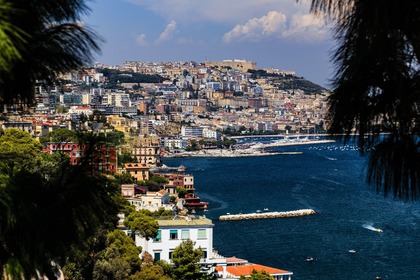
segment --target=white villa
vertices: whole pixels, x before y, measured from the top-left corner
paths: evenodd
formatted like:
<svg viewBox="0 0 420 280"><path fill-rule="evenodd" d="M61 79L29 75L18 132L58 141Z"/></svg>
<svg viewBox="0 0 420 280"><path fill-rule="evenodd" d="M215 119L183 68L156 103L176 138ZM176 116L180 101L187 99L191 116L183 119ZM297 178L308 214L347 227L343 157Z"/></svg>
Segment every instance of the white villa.
<svg viewBox="0 0 420 280"><path fill-rule="evenodd" d="M200 247L203 252L203 256L200 261L201 267L201 271L208 274L213 273L220 279L225 279L230 280L239 279L241 275L250 276L253 269L266 271L277 280L291 280L292 272L287 271L250 263L245 260L238 262L236 258L227 258L220 255L213 249L213 229L214 225L210 219L200 216L186 215L188 216L177 216L166 219L157 219L159 226L158 235L153 239L147 240L138 234L135 235L135 243L143 249L142 254L146 251L153 256L155 261L160 260L164 260L171 264L172 251L184 241L188 239L192 240L196 248Z"/></svg>
<svg viewBox="0 0 420 280"><path fill-rule="evenodd" d="M155 261L160 260L164 260L171 264L171 259L172 253L176 247L180 245L184 241L188 239L192 240L195 244L196 248L200 247L203 252L203 256L200 262L203 266L202 269L209 273L214 271L215 265L226 267L226 259L213 252L213 229L214 225L211 220L201 216L187 215L189 216L175 216L175 218L169 219L157 219L159 226L158 234L156 238L147 240L138 234L135 237L136 246L141 246L143 250L142 254L147 251L149 253L153 256Z"/></svg>

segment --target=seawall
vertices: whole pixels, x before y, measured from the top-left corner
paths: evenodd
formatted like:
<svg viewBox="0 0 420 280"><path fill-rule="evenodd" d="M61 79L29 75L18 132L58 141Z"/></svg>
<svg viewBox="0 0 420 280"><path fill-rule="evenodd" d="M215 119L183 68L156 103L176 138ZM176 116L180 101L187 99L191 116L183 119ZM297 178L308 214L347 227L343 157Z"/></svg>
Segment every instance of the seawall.
<svg viewBox="0 0 420 280"><path fill-rule="evenodd" d="M282 212L263 212L259 213L239 214L233 214L223 215L219 217L219 220L229 220L227 221L235 220L240 220L261 219L282 218L296 217L316 214L316 212L312 209L300 209L302 210L297 210Z"/></svg>

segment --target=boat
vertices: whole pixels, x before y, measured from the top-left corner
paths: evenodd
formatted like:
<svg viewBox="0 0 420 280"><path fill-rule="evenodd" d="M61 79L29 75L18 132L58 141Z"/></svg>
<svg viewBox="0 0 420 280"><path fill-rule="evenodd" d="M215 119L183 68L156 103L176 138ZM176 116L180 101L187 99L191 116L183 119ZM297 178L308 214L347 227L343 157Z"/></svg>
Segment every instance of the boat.
<svg viewBox="0 0 420 280"><path fill-rule="evenodd" d="M375 231L378 232L383 232L383 230L379 228L375 228Z"/></svg>
<svg viewBox="0 0 420 280"><path fill-rule="evenodd" d="M352 249L351 248L348 252L353 254L356 253L356 250Z"/></svg>
<svg viewBox="0 0 420 280"><path fill-rule="evenodd" d="M309 257L309 255L306 259L307 262L312 262L314 260L313 257Z"/></svg>
<svg viewBox="0 0 420 280"><path fill-rule="evenodd" d="M270 210L268 208L264 208L264 212L268 212Z"/></svg>
<svg viewBox="0 0 420 280"><path fill-rule="evenodd" d="M261 210L256 210L256 213L261 213Z"/></svg>
<svg viewBox="0 0 420 280"><path fill-rule="evenodd" d="M182 165L180 165L177 170L177 171L181 172L186 171L186 168Z"/></svg>

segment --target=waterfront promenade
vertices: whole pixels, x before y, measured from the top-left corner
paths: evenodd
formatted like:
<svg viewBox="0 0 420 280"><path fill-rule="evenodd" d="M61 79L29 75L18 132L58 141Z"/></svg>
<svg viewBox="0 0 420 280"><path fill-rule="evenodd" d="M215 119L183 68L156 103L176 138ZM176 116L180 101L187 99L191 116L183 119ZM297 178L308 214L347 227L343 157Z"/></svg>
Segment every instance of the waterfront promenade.
<svg viewBox="0 0 420 280"><path fill-rule="evenodd" d="M272 147L287 146L300 145L317 144L334 143L334 140L321 140L301 139L285 140L281 139L270 143L256 143L245 146L246 145L238 145L238 147L234 149L208 149L197 151L187 151L180 153L167 153L162 157L238 157L261 156L269 156L287 154L292 154L279 152L267 151L266 148Z"/></svg>

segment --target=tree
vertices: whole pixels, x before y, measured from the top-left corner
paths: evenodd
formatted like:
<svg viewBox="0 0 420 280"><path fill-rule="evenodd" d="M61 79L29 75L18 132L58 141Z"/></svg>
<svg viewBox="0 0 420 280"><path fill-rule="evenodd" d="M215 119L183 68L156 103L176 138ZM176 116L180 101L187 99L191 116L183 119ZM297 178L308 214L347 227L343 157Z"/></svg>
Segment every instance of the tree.
<svg viewBox="0 0 420 280"><path fill-rule="evenodd" d="M152 265L147 267L141 271L136 273L136 274L131 277L132 280L171 280L171 279L167 274L166 276L164 270L161 266L157 265Z"/></svg>
<svg viewBox="0 0 420 280"><path fill-rule="evenodd" d="M40 143L36 140L32 139L29 133L16 129L7 129L1 137L0 135L0 168L7 170L7 174L11 176L23 168L29 168L35 165L34 163L39 159L40 155L40 151L42 147Z"/></svg>
<svg viewBox="0 0 420 280"><path fill-rule="evenodd" d="M252 274L247 278L242 275L241 276L239 279L242 280L248 279L253 280L274 280L274 277L270 276L266 271L258 271L254 269L253 268Z"/></svg>
<svg viewBox="0 0 420 280"><path fill-rule="evenodd" d="M11 3L4 0L0 0L0 63L0 71L9 72L12 64L16 61L21 59L22 57L21 51L19 50L19 46L26 43L25 39L27 35L13 23L12 19L16 13L19 13L12 5Z"/></svg>
<svg viewBox="0 0 420 280"><path fill-rule="evenodd" d="M180 280L193 280L200 279L202 275L200 272L200 266L198 263L203 255L201 248L194 249L194 242L189 239L185 240L178 246L176 247L172 254L172 260L174 264L173 274L175 279Z"/></svg>
<svg viewBox="0 0 420 280"><path fill-rule="evenodd" d="M39 275L45 275L50 279L56 279L54 273L57 267L63 267L71 248L80 246L102 226L116 223L118 208L113 199L114 190L107 185L108 179L102 177L88 176L81 167L70 166L64 162L47 176L39 172L32 166L25 166L11 175L4 186L0 187L0 245L0 264L1 272L15 279L30 279Z"/></svg>
<svg viewBox="0 0 420 280"><path fill-rule="evenodd" d="M180 198L184 198L187 193L187 189L183 187L176 187L176 191L177 191L179 199Z"/></svg>
<svg viewBox="0 0 420 280"><path fill-rule="evenodd" d="M151 217L137 211L130 213L126 219L125 218L124 225L127 226L133 233L137 233L139 234L147 240L148 240L157 236L159 225L157 221Z"/></svg>
<svg viewBox="0 0 420 280"><path fill-rule="evenodd" d="M7 71L1 71L2 80L0 84L0 94L3 103L32 102L34 95L33 88L36 82L48 84L53 82L59 73L76 69L91 61L94 53L100 50L98 44L99 39L90 29L80 23L81 16L89 11L84 0L56 1L50 1L36 0L28 2L23 0L2 0L0 4L2 8L10 6L13 12L7 13L0 26L0 34L6 34L7 43L0 45L15 55L5 57L18 57L19 59L5 59ZM16 32L10 32L12 26ZM16 49L13 53L11 49Z"/></svg>
<svg viewBox="0 0 420 280"><path fill-rule="evenodd" d="M313 0L311 10L316 13L324 12L335 20L334 36L339 44L333 55L336 71L333 81L333 92L329 99L330 134L343 135L344 142L350 140L354 131L361 152L369 156L368 173L367 181L386 194L392 193L395 197L406 199L416 199L420 190L420 152L419 148L420 116L418 109L420 102L420 74L418 70L420 54L420 4L415 1L365 1L343 0L339 1L321 0Z"/></svg>
<svg viewBox="0 0 420 280"><path fill-rule="evenodd" d="M44 145L45 145L49 142L56 142L60 143L65 142L77 142L77 133L74 131L64 128L60 128L50 132L45 136L40 137L40 142Z"/></svg>
<svg viewBox="0 0 420 280"><path fill-rule="evenodd" d="M134 241L126 235L123 231L117 229L107 234L106 244L106 248L101 252L93 270L93 279L122 279L120 280L128 279L130 275L140 271L141 262L139 255L141 252L141 248L135 246Z"/></svg>

